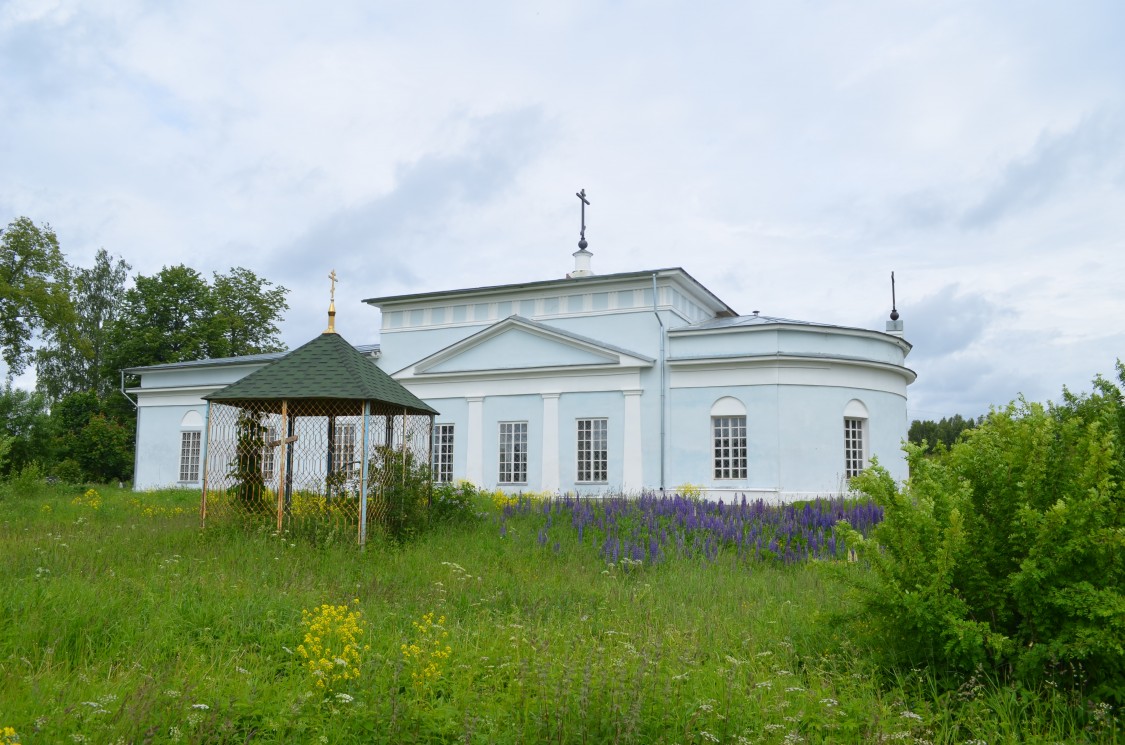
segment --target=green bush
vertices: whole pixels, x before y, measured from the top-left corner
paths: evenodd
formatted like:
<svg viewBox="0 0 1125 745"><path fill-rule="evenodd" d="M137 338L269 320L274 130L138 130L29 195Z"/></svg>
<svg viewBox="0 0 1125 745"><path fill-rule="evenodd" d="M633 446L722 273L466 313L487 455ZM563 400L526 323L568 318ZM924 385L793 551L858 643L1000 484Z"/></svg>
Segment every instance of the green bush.
<svg viewBox="0 0 1125 745"><path fill-rule="evenodd" d="M460 482L446 482L434 485L430 508L430 520L435 523L459 523L476 519L478 512L475 505L479 500L479 492L470 482Z"/></svg>
<svg viewBox="0 0 1125 745"><path fill-rule="evenodd" d="M407 447L394 447L383 445L375 448L374 456L369 462L370 488L375 496L375 502L382 507L382 514L376 515L376 521L381 522L389 537L398 540L407 539L420 533L427 527L432 483L428 465L416 459L413 451Z"/></svg>
<svg viewBox="0 0 1125 745"><path fill-rule="evenodd" d="M80 464L74 459L66 458L53 467L51 472L54 477L64 483L71 484L77 484L84 481L83 470Z"/></svg>
<svg viewBox="0 0 1125 745"><path fill-rule="evenodd" d="M1091 394L1078 396L1065 391L1062 403L1045 406L1021 400L993 413L961 442L929 459L921 446L906 445L911 478L900 489L886 471L877 465L852 481L855 488L875 499L885 510L884 520L866 541L853 530L847 540L875 570L862 588L867 622L881 639L882 648L900 661L936 663L947 670L966 672L981 667L1032 686L1045 682L1071 685L1104 700L1125 701L1125 525L1125 406L1120 388L1099 376ZM1119 380L1125 385L1125 367L1118 363Z"/></svg>

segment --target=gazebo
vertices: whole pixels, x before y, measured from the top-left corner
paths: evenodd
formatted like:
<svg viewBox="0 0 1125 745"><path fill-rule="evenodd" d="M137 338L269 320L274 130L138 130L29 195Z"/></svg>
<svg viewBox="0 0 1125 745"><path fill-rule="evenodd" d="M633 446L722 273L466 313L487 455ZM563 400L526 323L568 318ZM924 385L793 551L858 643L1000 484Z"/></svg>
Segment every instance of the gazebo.
<svg viewBox="0 0 1125 745"><path fill-rule="evenodd" d="M201 507L202 522L228 516L275 516L278 534L304 521L327 520L340 525L355 524L358 543L364 545L369 521L397 534L430 491L430 451L435 411L384 372L335 332L333 299L327 330L311 341L244 378L208 396Z"/></svg>

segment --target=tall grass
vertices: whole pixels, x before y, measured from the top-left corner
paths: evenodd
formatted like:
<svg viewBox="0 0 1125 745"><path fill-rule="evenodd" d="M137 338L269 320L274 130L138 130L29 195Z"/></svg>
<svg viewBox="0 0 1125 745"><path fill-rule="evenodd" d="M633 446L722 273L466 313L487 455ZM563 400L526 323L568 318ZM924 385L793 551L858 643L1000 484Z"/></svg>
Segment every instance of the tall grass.
<svg viewBox="0 0 1125 745"><path fill-rule="evenodd" d="M470 525L441 528L403 546L375 540L365 549L230 527L199 531L196 493L169 491L141 495L100 487L97 508L77 490L44 488L0 499L0 732L11 726L22 742L679 742L1113 742L1121 734L1115 712L1092 708L1060 691L1021 692L991 680L966 680L959 690L946 690L923 671L877 671L830 620L850 607L840 582L823 561L756 563L734 550L689 557L666 551L661 561L607 560L600 543L554 509L530 509L505 516L492 505L478 505L483 517ZM360 611L350 622L363 643L356 677L339 676L324 687L297 647L309 643L309 615L326 604Z"/></svg>

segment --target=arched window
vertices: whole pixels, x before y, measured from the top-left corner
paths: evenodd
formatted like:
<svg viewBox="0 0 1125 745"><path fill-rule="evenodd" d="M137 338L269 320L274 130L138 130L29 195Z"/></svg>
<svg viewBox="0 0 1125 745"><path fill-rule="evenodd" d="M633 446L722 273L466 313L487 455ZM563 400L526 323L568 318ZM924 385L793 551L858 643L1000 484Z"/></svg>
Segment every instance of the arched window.
<svg viewBox="0 0 1125 745"><path fill-rule="evenodd" d="M747 463L747 426L746 409L743 403L736 398L727 396L719 399L711 407L711 420L713 467L713 475L715 479L746 479L748 474Z"/></svg>
<svg viewBox="0 0 1125 745"><path fill-rule="evenodd" d="M844 462L845 466L844 475L849 479L859 474L867 465L868 422L869 418L867 408L859 399L853 399L844 407Z"/></svg>
<svg viewBox="0 0 1125 745"><path fill-rule="evenodd" d="M183 417L181 421L181 440L179 474L179 481L187 483L198 482L200 477L201 438L204 421L199 412L195 410L189 410Z"/></svg>

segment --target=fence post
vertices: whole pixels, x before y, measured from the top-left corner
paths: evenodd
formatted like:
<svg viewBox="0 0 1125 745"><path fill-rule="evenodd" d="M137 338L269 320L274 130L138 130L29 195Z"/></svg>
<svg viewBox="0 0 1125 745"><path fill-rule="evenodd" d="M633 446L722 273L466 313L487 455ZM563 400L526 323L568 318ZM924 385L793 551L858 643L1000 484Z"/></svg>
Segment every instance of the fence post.
<svg viewBox="0 0 1125 745"><path fill-rule="evenodd" d="M361 548L365 545L366 537L367 507L367 498L369 471L368 465L369 455L369 427L370 401L364 401L362 437L363 442L361 468L361 486L360 513L358 533L358 540Z"/></svg>

